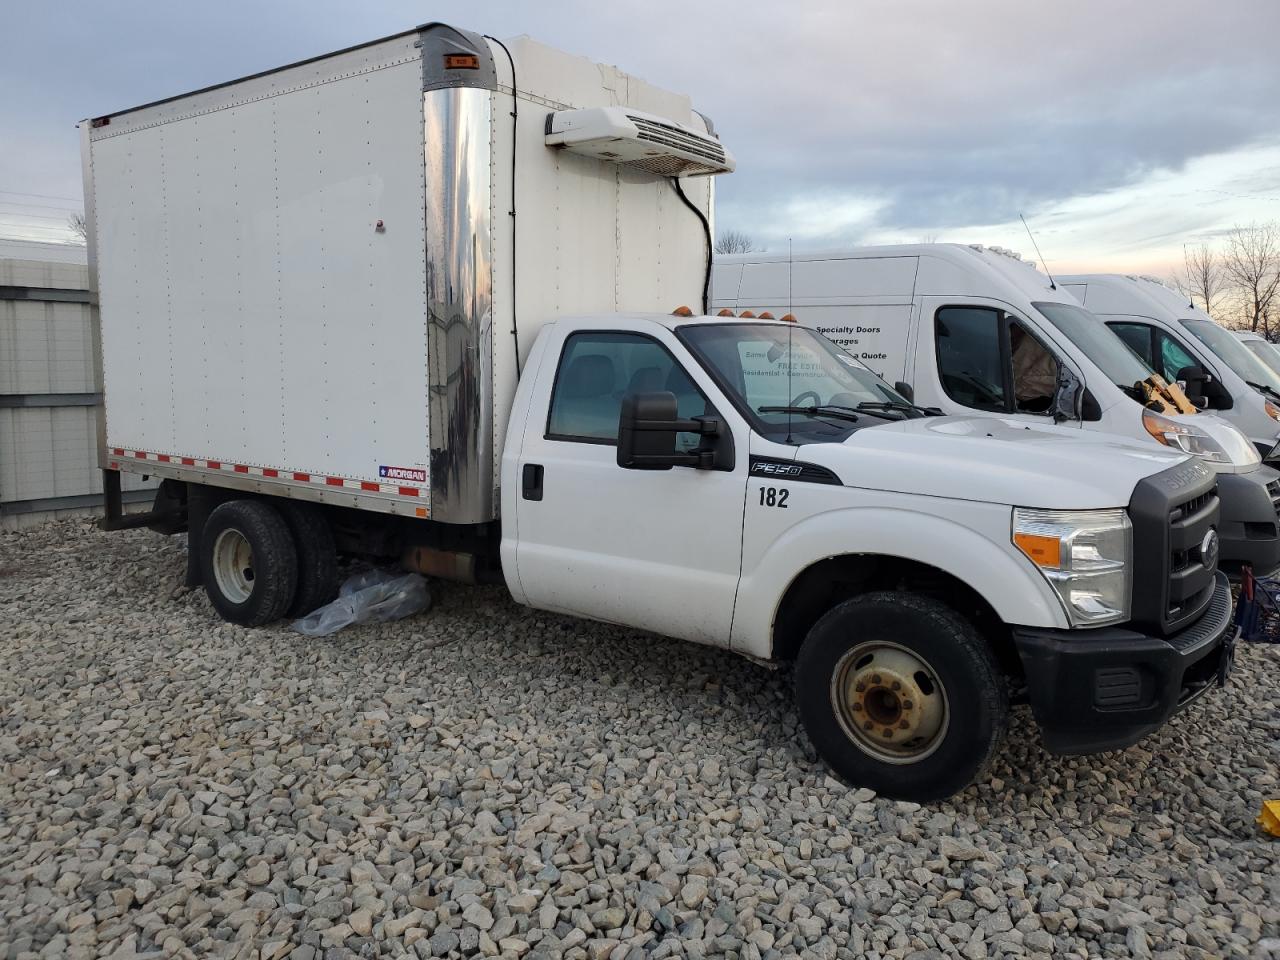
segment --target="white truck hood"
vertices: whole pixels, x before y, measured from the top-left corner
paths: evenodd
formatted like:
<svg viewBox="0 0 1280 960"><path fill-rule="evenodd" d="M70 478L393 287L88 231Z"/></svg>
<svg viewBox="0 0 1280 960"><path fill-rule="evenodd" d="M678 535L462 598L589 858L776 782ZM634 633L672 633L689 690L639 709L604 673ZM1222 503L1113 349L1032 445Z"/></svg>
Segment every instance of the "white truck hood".
<svg viewBox="0 0 1280 960"><path fill-rule="evenodd" d="M816 444L801 448L797 459L818 463L835 471L847 485L904 493L1032 507L1068 509L1091 509L1127 506L1137 481L1192 458L1148 443L1050 425L1034 428L1022 422L990 417L935 417L905 421L856 431L842 444Z"/></svg>

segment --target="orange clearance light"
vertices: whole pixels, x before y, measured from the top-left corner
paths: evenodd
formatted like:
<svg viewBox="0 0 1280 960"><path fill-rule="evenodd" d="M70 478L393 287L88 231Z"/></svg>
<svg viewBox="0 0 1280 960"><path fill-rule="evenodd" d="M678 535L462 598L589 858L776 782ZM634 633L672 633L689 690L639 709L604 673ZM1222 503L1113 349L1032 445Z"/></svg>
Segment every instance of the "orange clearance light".
<svg viewBox="0 0 1280 960"><path fill-rule="evenodd" d="M771 312L765 311L760 314L759 317L761 319L766 319L770 320L775 319Z"/></svg>
<svg viewBox="0 0 1280 960"><path fill-rule="evenodd" d="M740 318L755 318L755 314L749 310L744 310L739 315Z"/></svg>
<svg viewBox="0 0 1280 960"><path fill-rule="evenodd" d="M1039 567L1054 569L1059 568L1061 561L1061 541L1056 537L1019 532L1015 532L1013 539L1021 551Z"/></svg>
<svg viewBox="0 0 1280 960"><path fill-rule="evenodd" d="M793 314L788 313L780 318L782 322L796 323L797 322L796 318Z"/></svg>
<svg viewBox="0 0 1280 960"><path fill-rule="evenodd" d="M673 316L684 317L692 317L694 312L687 306L681 305L671 312Z"/></svg>
<svg viewBox="0 0 1280 960"><path fill-rule="evenodd" d="M445 69L467 69L478 70L480 65L478 55L472 54L444 54L444 63Z"/></svg>
<svg viewBox="0 0 1280 960"><path fill-rule="evenodd" d="M723 308L718 312L717 316L722 317L734 317L733 311L728 308Z"/></svg>

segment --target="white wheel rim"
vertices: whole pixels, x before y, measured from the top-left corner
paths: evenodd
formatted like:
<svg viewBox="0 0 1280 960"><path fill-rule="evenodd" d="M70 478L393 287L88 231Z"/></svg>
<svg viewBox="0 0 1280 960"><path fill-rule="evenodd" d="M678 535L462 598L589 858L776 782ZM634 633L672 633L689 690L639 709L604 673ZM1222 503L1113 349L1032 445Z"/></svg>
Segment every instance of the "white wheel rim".
<svg viewBox="0 0 1280 960"><path fill-rule="evenodd" d="M252 594L254 577L253 551L247 539L237 529L226 529L217 536L213 548L213 572L218 589L226 599L237 605L246 602Z"/></svg>
<svg viewBox="0 0 1280 960"><path fill-rule="evenodd" d="M906 647L890 642L868 642L854 646L841 657L833 671L830 692L832 706L846 735L859 749L878 760L893 764L910 764L919 762L934 753L944 739L949 725L949 707L946 690L928 661Z"/></svg>

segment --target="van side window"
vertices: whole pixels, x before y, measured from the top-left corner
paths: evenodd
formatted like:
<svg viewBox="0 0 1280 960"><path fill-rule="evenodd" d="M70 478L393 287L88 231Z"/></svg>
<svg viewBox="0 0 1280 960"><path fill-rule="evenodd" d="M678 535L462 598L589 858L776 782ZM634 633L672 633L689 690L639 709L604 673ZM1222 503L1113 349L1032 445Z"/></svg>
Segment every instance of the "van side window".
<svg viewBox="0 0 1280 960"><path fill-rule="evenodd" d="M1177 382L1179 372L1187 366L1198 365L1198 361L1173 337L1164 331L1146 324L1116 322L1107 325L1154 370L1168 382Z"/></svg>
<svg viewBox="0 0 1280 960"><path fill-rule="evenodd" d="M938 311L935 320L935 340L939 376L944 390L952 400L967 407L997 412L1007 412L1004 364L1002 358L999 310L971 307L944 307Z"/></svg>
<svg viewBox="0 0 1280 960"><path fill-rule="evenodd" d="M575 334L568 338L563 349L553 389L546 437L555 440L609 444L616 444L622 401L627 394L669 391L675 394L680 418L689 418L707 413L707 401L682 368L661 344L644 335L600 332ZM681 433L677 438L677 446L693 450L699 443L698 435Z"/></svg>
<svg viewBox="0 0 1280 960"><path fill-rule="evenodd" d="M1158 369L1158 364L1154 362L1152 345L1151 328L1145 324L1127 323L1111 323L1107 325L1149 366L1153 369Z"/></svg>
<svg viewBox="0 0 1280 960"><path fill-rule="evenodd" d="M989 307L942 307L936 315L935 330L937 359L942 386L952 400L967 407L996 412L1048 413L1057 389L1058 359L1024 324L998 310Z"/></svg>
<svg viewBox="0 0 1280 960"><path fill-rule="evenodd" d="M1157 337L1160 363L1155 368L1160 371L1162 377L1169 382L1177 381L1179 372L1186 367L1199 365L1197 360L1173 337L1162 331L1157 331Z"/></svg>

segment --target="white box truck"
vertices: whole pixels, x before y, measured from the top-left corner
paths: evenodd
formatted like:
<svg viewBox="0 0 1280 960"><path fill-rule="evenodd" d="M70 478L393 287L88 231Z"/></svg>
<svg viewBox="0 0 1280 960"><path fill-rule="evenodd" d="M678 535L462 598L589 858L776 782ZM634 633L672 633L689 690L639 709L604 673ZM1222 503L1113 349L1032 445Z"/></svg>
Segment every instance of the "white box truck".
<svg viewBox="0 0 1280 960"><path fill-rule="evenodd" d="M1191 398L1239 428L1269 460L1280 444L1280 376L1183 295L1153 278L1118 274L1067 275L1059 279L1064 287L1122 338L1142 358L1166 379L1183 384Z"/></svg>
<svg viewBox="0 0 1280 960"><path fill-rule="evenodd" d="M251 626L312 607L332 594L336 551L394 559L436 577L503 582L520 603L722 647L770 664L794 661L799 713L821 754L839 775L892 796L933 799L965 787L994 754L1011 702L1030 702L1049 749L1080 753L1132 744L1227 676L1236 634L1228 585L1217 569L1216 475L1193 457L1079 436L1080 432L971 418L917 418L839 347L793 324L700 317L674 303L703 304L709 273L710 177L733 162L689 99L523 39L507 44L435 23L393 38L83 124L86 193L100 310L106 477L142 472L166 478L146 525L189 538L189 575L226 619Z"/></svg>
<svg viewBox="0 0 1280 960"><path fill-rule="evenodd" d="M1223 568L1233 574L1248 564L1259 577L1280 569L1280 472L1262 464L1258 453L1236 426L1216 416L1198 413L1176 386L1167 383L1079 304L1065 281L1055 280L1004 248L946 243L869 246L793 257L760 254L717 257L712 277L714 309L793 312L799 321L837 342L922 405L950 415L988 415L1033 424L1051 422L1178 449L1197 455L1218 474Z"/></svg>

